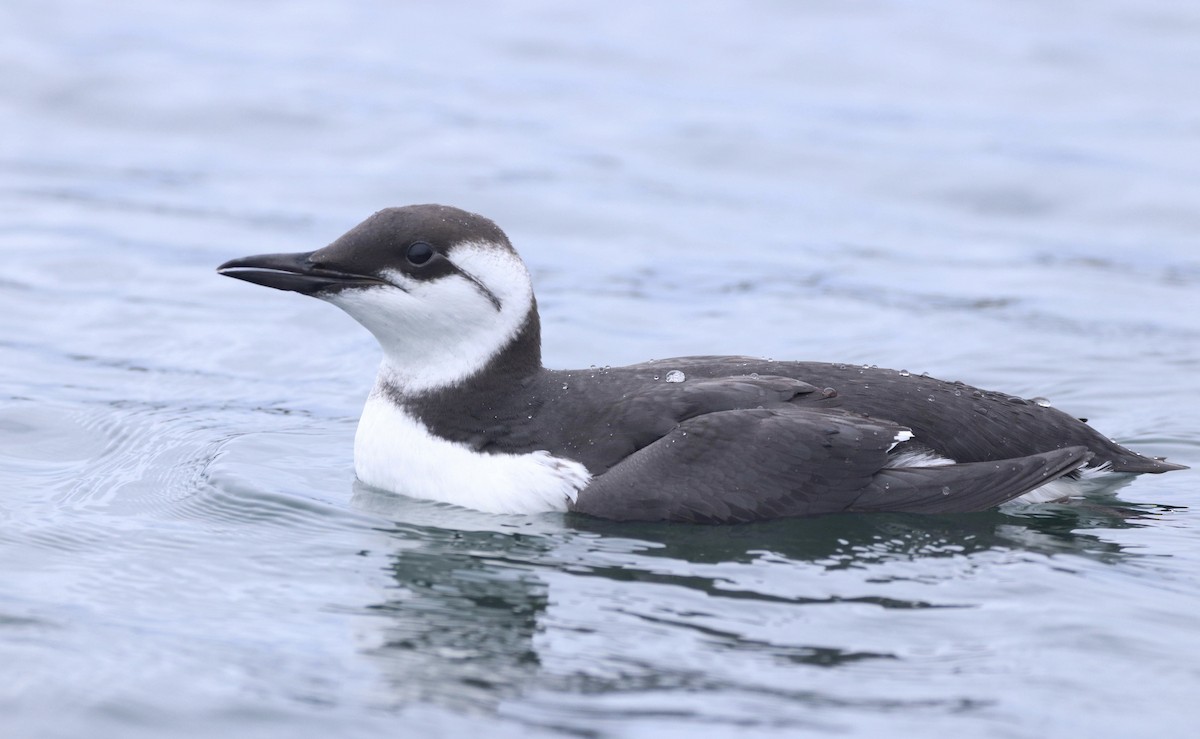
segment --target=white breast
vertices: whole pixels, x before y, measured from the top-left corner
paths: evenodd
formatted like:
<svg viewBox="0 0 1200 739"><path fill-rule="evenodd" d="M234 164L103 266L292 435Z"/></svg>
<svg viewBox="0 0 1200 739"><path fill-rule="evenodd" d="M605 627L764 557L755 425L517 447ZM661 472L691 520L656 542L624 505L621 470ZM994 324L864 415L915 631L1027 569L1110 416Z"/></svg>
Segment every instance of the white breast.
<svg viewBox="0 0 1200 739"><path fill-rule="evenodd" d="M577 462L553 456L544 450L524 454L480 453L461 443L446 440L433 435L425 425L407 413L378 390L368 399L358 426L355 442L355 469L360 480L371 486L413 497L434 500L492 513L526 514L550 511L564 511L590 479L587 469Z"/></svg>

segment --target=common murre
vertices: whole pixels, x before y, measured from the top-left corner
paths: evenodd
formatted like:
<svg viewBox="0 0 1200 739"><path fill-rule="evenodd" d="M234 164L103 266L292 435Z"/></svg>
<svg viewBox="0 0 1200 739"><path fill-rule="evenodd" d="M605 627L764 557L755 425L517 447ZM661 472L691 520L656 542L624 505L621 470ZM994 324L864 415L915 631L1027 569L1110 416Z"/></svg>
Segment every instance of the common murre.
<svg viewBox="0 0 1200 739"><path fill-rule="evenodd" d="M355 470L363 483L395 492L501 514L574 510L608 519L731 522L839 512L900 511L937 513L984 510L1021 496L1054 500L1141 474L1186 468L1125 449L1082 422L1046 404L900 371L834 364L716 356L687 357L605 369L547 370L541 364L539 317L528 271L502 231L486 218L444 205L417 205L381 210L323 249L303 253L262 255L230 260L217 272L253 283L321 298L346 311L376 336L384 358L355 435Z"/></svg>

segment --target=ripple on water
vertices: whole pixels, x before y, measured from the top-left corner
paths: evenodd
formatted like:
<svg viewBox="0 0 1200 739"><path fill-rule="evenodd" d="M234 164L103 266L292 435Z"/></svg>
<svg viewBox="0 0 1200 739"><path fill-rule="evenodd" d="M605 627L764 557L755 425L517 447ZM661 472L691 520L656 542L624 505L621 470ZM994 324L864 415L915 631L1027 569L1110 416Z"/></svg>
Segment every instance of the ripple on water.
<svg viewBox="0 0 1200 739"><path fill-rule="evenodd" d="M336 427L241 433L220 441L202 461L198 494L181 502L175 509L176 514L235 523L250 522L285 529L338 530L347 526L378 525L378 518L367 511L359 512L350 504L354 478L349 436Z"/></svg>
<svg viewBox="0 0 1200 739"><path fill-rule="evenodd" d="M0 533L0 539L19 540L28 546L19 547L30 567L78 567L99 552L177 552L213 544L212 536L251 532L254 538L295 542L315 532L341 532L375 524L376 519L355 512L347 507L351 471L321 465L314 449L338 447L328 433L297 430L245 434L222 429L210 419L223 417L214 409L201 410L121 401L69 408L15 401L0 410L0 482L16 474L0 516L20 520L20 524ZM339 468L349 460L337 455Z"/></svg>
<svg viewBox="0 0 1200 739"><path fill-rule="evenodd" d="M71 407L42 402L11 400L0 408L0 455L6 462L0 466L0 479L14 486L20 481L27 482L30 475L40 479L50 479L78 475L92 460L100 457L109 449L110 441L106 435L95 430L87 413Z"/></svg>
<svg viewBox="0 0 1200 739"><path fill-rule="evenodd" d="M40 437L29 438L22 448L36 451L48 474L59 478L56 501L65 508L100 509L115 515L157 515L167 518L210 518L215 521L271 522L274 516L287 517L286 526L299 525L304 518L317 519L338 513L336 508L323 502L346 494L353 472L322 466L313 450L338 446L329 431L238 432L197 420L215 415L213 410L115 402L80 410L48 414L39 429ZM7 427L24 433L21 416L10 411ZM338 465L348 465L349 456L338 459Z"/></svg>

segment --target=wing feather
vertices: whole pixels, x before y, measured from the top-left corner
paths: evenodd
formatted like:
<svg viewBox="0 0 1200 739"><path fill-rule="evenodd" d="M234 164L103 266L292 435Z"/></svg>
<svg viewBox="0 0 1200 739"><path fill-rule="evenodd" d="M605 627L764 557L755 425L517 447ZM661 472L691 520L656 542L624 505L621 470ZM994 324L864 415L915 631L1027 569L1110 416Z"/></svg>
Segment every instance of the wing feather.
<svg viewBox="0 0 1200 739"><path fill-rule="evenodd" d="M1075 469L1091 456L1082 447L1063 449L1014 460L923 468L888 469L888 451L908 430L902 426L841 411L785 406L721 411L691 417L593 480L579 495L573 510L609 519L719 523L853 511L963 512L988 509Z"/></svg>

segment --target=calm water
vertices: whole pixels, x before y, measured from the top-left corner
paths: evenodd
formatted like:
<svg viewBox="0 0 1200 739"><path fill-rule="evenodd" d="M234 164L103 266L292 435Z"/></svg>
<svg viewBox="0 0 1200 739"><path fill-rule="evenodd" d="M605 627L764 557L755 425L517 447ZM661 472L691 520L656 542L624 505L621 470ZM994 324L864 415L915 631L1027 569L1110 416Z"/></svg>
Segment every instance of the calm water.
<svg viewBox="0 0 1200 739"><path fill-rule="evenodd" d="M488 214L505 227L535 272L550 365L581 366L708 352L875 363L1050 399L1136 449L1200 467L1200 9L1174 0L919 2L665 2L614 10L610 3L383 3L6 1L0 10L0 734L6 737L645 736L1190 736L1200 718L1200 488L1196 471L1142 478L1110 499L955 517L857 516L719 528L617 525L557 515L503 518L404 500L353 484L351 436L378 357L371 336L328 305L219 278L212 269L230 256L320 247L381 206L440 201Z"/></svg>

